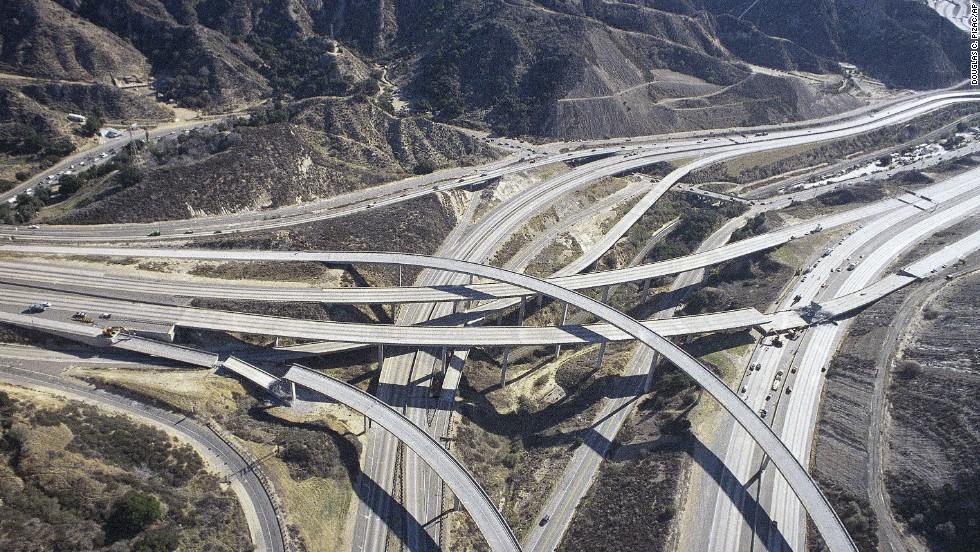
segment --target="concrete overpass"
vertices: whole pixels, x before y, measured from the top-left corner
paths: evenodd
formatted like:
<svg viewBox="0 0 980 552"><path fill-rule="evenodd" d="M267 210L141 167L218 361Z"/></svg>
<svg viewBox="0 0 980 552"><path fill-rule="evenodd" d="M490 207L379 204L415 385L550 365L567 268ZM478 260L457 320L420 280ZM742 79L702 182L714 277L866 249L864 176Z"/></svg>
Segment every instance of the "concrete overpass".
<svg viewBox="0 0 980 552"><path fill-rule="evenodd" d="M0 278L15 281L48 282L63 287L87 287L89 293L114 295L120 292L174 296L283 301L312 301L335 304L377 304L483 300L524 296L529 295L525 289L504 283L481 283L459 286L343 288L294 288L246 285L234 282L216 284L115 276L92 270L55 268L32 263L30 271L25 271L23 263L0 262ZM818 225L825 230L882 215L911 203L932 206L969 190L979 176L973 171L923 188L918 193L932 198L935 202L928 202L917 195L905 194L839 213L821 217L702 252L654 263L616 270L556 276L547 280L564 288L577 290L641 281L709 266L776 247L801 237L814 230ZM219 261L280 261L311 262L315 258L304 252L293 252L287 257L276 251L179 249L2 244L0 251L25 254L82 255L154 258L174 258ZM486 310L501 308L491 303L480 308Z"/></svg>
<svg viewBox="0 0 980 552"><path fill-rule="evenodd" d="M709 153L725 153L730 156L841 138L903 122L945 106L980 100L980 93L954 90L934 93L887 105L869 113L861 109L842 118L830 118L820 126L808 128L791 125L779 127L762 137L755 136L733 143L712 133L700 140L689 139L671 146L658 142L647 142L655 137L636 138L636 142L617 146L603 145L589 149L587 144L580 144L581 149L556 153L516 163L498 162L482 168L457 170L454 174L463 176L455 181L428 187L437 177L424 180L424 185L395 183L309 204L288 206L271 212L250 212L203 219L193 219L145 224L140 223L99 225L49 226L21 231L17 227L0 226L0 237L27 240L79 242L92 241L153 241L179 239L193 239L195 233L234 232L247 232L273 229L352 214L382 207L438 191L467 186L510 173L523 171L542 164L596 155L615 155L614 163L620 170L610 169L608 162L599 162L614 174L627 171L661 160L665 154L694 156ZM639 156L630 159L623 154Z"/></svg>
<svg viewBox="0 0 980 552"><path fill-rule="evenodd" d="M660 353L669 361L690 376L742 425L765 452L802 502L831 551L857 551L839 519L822 493L793 454L761 419L710 370L676 345L628 316L608 306L550 282L488 266L455 260L398 253L285 252L254 252L268 255L273 253L280 261L295 260L299 255L308 260L330 263L357 263L414 266L461 273L476 277L500 280L552 298L588 312L607 322Z"/></svg>
<svg viewBox="0 0 980 552"><path fill-rule="evenodd" d="M41 295L56 304L59 309L101 311L130 316L149 316L155 318L173 320L178 327L268 335L330 342L411 346L528 346L546 344L572 345L633 339L630 335L607 323L540 327L508 326L464 327L419 325L405 326L291 319L273 316L105 299L52 291L39 292L33 288L0 284L0 291L14 309L31 304ZM764 325L772 319L753 308L732 311L644 322L645 327L660 330L671 336L703 333ZM27 317L34 321L55 322L46 314Z"/></svg>
<svg viewBox="0 0 980 552"><path fill-rule="evenodd" d="M293 365L285 375L284 379L332 398L350 407L386 429L403 442L436 471L453 492L479 528L491 550L498 552L510 551L519 552L522 548L508 525L479 484L460 462L447 452L440 443L381 400L347 383L299 366Z"/></svg>

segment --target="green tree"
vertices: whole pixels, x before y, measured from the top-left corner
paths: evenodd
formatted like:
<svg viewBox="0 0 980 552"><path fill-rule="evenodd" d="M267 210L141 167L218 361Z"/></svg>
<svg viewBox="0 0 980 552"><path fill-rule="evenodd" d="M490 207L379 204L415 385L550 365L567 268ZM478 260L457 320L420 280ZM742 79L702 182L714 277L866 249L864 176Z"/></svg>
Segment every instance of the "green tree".
<svg viewBox="0 0 980 552"><path fill-rule="evenodd" d="M414 167L413 170L414 174L420 175L425 174L429 174L433 172L437 167L434 161L427 159L419 161Z"/></svg>
<svg viewBox="0 0 980 552"><path fill-rule="evenodd" d="M179 546L179 536L177 532L171 528L168 528L149 532L141 538L133 545L132 552L173 552L177 550Z"/></svg>
<svg viewBox="0 0 980 552"><path fill-rule="evenodd" d="M80 129L80 133L84 136L94 136L103 125L103 121L101 117L93 114L87 117L85 122Z"/></svg>
<svg viewBox="0 0 980 552"><path fill-rule="evenodd" d="M120 185L127 188L136 184L142 180L142 174L140 170L131 165L127 165L120 169L117 178Z"/></svg>
<svg viewBox="0 0 980 552"><path fill-rule="evenodd" d="M72 174L62 176L59 181L59 190L62 194L71 195L77 192L83 185L85 181L77 175Z"/></svg>
<svg viewBox="0 0 980 552"><path fill-rule="evenodd" d="M113 542L134 537L160 518L163 510L159 501L155 496L149 494L134 492L127 495L115 503L108 517L104 528L107 540Z"/></svg>

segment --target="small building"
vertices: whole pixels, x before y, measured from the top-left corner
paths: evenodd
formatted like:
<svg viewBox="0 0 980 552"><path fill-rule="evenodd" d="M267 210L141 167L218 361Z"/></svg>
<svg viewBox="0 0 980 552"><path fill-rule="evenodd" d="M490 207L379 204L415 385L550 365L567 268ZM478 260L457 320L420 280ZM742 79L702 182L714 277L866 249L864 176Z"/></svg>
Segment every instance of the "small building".
<svg viewBox="0 0 980 552"><path fill-rule="evenodd" d="M69 121L81 124L85 124L87 120L85 116L78 114L70 113L66 116Z"/></svg>

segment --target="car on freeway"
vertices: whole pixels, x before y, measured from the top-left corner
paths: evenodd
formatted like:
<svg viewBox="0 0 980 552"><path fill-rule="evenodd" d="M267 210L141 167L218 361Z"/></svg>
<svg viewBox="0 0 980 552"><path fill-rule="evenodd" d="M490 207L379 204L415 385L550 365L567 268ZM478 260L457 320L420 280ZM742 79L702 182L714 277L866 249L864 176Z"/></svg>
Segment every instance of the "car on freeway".
<svg viewBox="0 0 980 552"><path fill-rule="evenodd" d="M104 312L99 315L100 320L101 319L110 319L112 315L113 314L106 312Z"/></svg>
<svg viewBox="0 0 980 552"><path fill-rule="evenodd" d="M550 520L550 515L546 515L540 520L539 525L541 527L545 526Z"/></svg>
<svg viewBox="0 0 980 552"><path fill-rule="evenodd" d="M764 408L759 411L760 418L766 418L768 413L766 409Z"/></svg>

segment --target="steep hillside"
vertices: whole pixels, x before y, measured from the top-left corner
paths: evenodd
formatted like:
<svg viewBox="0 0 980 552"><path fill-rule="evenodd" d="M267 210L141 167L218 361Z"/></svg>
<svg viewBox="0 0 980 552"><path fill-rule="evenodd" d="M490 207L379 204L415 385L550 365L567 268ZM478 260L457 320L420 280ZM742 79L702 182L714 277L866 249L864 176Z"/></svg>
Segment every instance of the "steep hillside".
<svg viewBox="0 0 980 552"><path fill-rule="evenodd" d="M111 74L126 74L146 77L150 71L150 65L141 53L129 41L92 22L80 17L53 0L6 0L0 4L0 21L4 22L0 29L0 71L38 77L75 81L91 81L109 82Z"/></svg>
<svg viewBox="0 0 980 552"><path fill-rule="evenodd" d="M501 133L584 137L790 120L856 106L860 101L839 92L838 62L850 62L891 86L921 88L949 85L964 77L968 65L960 31L925 6L901 0L793 0L755 3L724 0L453 0L404 0L396 2L285 0L57 0L10 0L0 11L13 24L0 30L0 66L9 72L65 79L106 80L108 74L153 75L158 92L189 106L218 111L276 93L297 98L374 93L381 77L369 68L376 61L389 65L389 75L420 110L442 119L489 127ZM822 81L792 75L798 71L825 76Z"/></svg>
<svg viewBox="0 0 980 552"><path fill-rule="evenodd" d="M371 102L349 99L315 98L255 115L252 121L219 130L205 129L163 141L131 155L123 170L88 181L72 199L73 209L54 218L55 223L96 223L152 221L276 207L330 196L409 176L417 164L424 160L438 166L481 162L493 158L495 153L480 140L454 128L417 117L396 118Z"/></svg>
<svg viewBox="0 0 980 552"><path fill-rule="evenodd" d="M871 75L894 87L929 88L949 85L965 78L969 62L963 33L924 4L900 0L781 0L777 9L772 2L762 4L745 14L744 19L766 34L791 40L806 50L824 58L854 63ZM744 9L743 3L734 3L728 0L702 0L707 8L715 12L739 15Z"/></svg>

